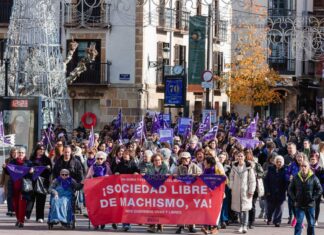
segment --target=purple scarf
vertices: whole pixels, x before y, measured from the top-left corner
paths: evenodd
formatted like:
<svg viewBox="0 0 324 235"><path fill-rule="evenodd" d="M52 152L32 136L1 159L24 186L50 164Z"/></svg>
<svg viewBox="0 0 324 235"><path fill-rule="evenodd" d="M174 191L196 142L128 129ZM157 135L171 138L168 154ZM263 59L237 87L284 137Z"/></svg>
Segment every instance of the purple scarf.
<svg viewBox="0 0 324 235"><path fill-rule="evenodd" d="M95 158L91 159L87 159L87 164L88 168L94 164L96 160Z"/></svg>
<svg viewBox="0 0 324 235"><path fill-rule="evenodd" d="M94 174L93 175L94 178L97 177L105 176L107 171L107 168L105 164L101 165L94 164L92 165Z"/></svg>
<svg viewBox="0 0 324 235"><path fill-rule="evenodd" d="M65 190L67 190L71 187L72 183L72 179L73 178L69 177L65 179L63 179L63 178L59 176L57 179L57 180L63 188Z"/></svg>
<svg viewBox="0 0 324 235"><path fill-rule="evenodd" d="M215 173L215 167L210 167L212 168L204 169L204 174L209 174L214 175Z"/></svg>

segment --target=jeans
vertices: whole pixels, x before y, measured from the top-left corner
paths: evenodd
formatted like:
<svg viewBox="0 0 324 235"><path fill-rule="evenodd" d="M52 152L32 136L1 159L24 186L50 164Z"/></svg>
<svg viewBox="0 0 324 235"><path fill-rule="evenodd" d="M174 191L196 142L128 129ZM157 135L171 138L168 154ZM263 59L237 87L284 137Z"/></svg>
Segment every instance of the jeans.
<svg viewBox="0 0 324 235"><path fill-rule="evenodd" d="M222 208L220 217L220 221L221 223L226 222L229 220L229 199L230 195L228 186L226 184L225 189L225 193L226 197L223 200Z"/></svg>
<svg viewBox="0 0 324 235"><path fill-rule="evenodd" d="M312 207L304 208L300 208L296 207L295 210L295 214L297 221L295 228L295 235L301 235L302 233L302 224L304 217L305 216L306 216L307 224L308 224L307 231L307 235L314 235L315 233L314 225L315 221L315 209Z"/></svg>
<svg viewBox="0 0 324 235"><path fill-rule="evenodd" d="M249 217L248 215L249 219L249 224L252 225L254 224L255 220L256 208L255 210L256 202L258 197L253 197L252 202L252 208L249 212Z"/></svg>
<svg viewBox="0 0 324 235"><path fill-rule="evenodd" d="M248 216L249 212L247 211L241 211L240 213L239 211L240 224L243 226L247 226L248 224L248 218L249 220Z"/></svg>
<svg viewBox="0 0 324 235"><path fill-rule="evenodd" d="M315 210L315 221L318 221L319 216L320 212L321 197L320 197L314 202L316 203Z"/></svg>
<svg viewBox="0 0 324 235"><path fill-rule="evenodd" d="M293 215L296 216L295 213L296 215L295 210L294 203L288 194L288 207L289 213L289 217L291 220Z"/></svg>
<svg viewBox="0 0 324 235"><path fill-rule="evenodd" d="M267 201L267 221L270 222L272 221L274 225L275 224L280 224L281 222L283 210L283 202L279 202Z"/></svg>

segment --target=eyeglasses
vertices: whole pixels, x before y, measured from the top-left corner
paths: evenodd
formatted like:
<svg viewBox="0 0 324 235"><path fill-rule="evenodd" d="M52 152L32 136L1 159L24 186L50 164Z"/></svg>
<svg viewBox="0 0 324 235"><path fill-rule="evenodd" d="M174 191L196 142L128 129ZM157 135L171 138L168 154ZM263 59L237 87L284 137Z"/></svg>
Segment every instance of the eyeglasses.
<svg viewBox="0 0 324 235"><path fill-rule="evenodd" d="M24 154L26 152L18 152L18 154Z"/></svg>
<svg viewBox="0 0 324 235"><path fill-rule="evenodd" d="M102 158L97 158L97 160L105 160Z"/></svg>
<svg viewBox="0 0 324 235"><path fill-rule="evenodd" d="M161 159L158 159L154 160L154 162L158 162L163 161Z"/></svg>
<svg viewBox="0 0 324 235"><path fill-rule="evenodd" d="M61 176L69 176L69 174L61 174Z"/></svg>

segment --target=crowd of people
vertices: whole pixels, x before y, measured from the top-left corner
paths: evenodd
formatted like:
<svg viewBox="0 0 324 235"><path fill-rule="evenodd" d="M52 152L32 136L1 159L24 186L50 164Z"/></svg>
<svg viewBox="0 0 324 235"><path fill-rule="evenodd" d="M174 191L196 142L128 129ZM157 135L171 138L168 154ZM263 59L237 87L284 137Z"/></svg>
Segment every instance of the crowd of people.
<svg viewBox="0 0 324 235"><path fill-rule="evenodd" d="M60 212L52 209L59 206L55 201L65 195L69 195L68 199L82 201L82 186L84 179L120 174L137 174L186 175L217 174L227 176L224 198L218 224L201 225L201 232L215 234L221 229L225 229L230 224L239 224L238 233L247 233L248 229L253 229L257 217L264 220L268 226L281 227L284 201L288 202L289 217L287 223L294 227L296 235L301 233L304 226L303 221L306 215L308 235L314 234L318 221L324 184L324 119L305 111L299 114L292 112L284 119L278 118L257 119L257 131L252 138L259 141L256 146L242 146L236 137L243 137L253 118L248 116L241 118L234 114L229 114L219 119L217 136L207 142L203 142L192 131L189 137L175 135L172 142L160 142L158 134L150 131L152 127L152 119L147 116L145 122L147 132L144 139L132 138L136 129L131 124L123 129L116 128L114 122L106 126L89 141L89 131L84 128L82 124L69 135L62 126L57 126L50 141L37 143L31 156L26 156L26 149L22 147L12 148L9 157L3 167L1 183L5 188L8 216L16 215L17 221L16 226L23 227L25 220L29 220L35 203L37 221L43 224L46 199L46 193L51 194L51 220L55 223L59 220ZM29 172L22 179L14 181L7 170L9 164L29 167ZM175 232L179 234L186 228L192 233L196 232L198 225L178 225ZM22 190L25 178L33 181L33 190L27 192ZM163 231L163 225L149 225L147 231L153 233ZM33 175L35 166L44 166L44 171L35 179ZM73 218L70 210L68 217L59 221L66 227ZM125 232L131 229L131 224L122 224L122 228ZM260 206L261 210L260 214L256 216L256 206ZM112 229L118 229L118 224L112 224ZM77 199L73 196L75 191L79 191ZM104 229L106 225L101 225L95 229ZM65 199L59 203L68 204ZM122 131L124 138L119 138Z"/></svg>

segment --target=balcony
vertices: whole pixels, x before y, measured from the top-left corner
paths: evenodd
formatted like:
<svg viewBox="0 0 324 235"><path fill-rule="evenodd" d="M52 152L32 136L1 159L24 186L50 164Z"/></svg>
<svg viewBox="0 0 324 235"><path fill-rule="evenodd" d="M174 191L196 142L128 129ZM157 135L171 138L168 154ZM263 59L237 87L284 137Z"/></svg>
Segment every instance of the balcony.
<svg viewBox="0 0 324 235"><path fill-rule="evenodd" d="M93 7L85 3L84 0L81 0L77 3L69 3L65 4L64 9L64 26L72 28L97 28L108 29L111 27L110 22L110 9L111 5L106 3L102 3Z"/></svg>
<svg viewBox="0 0 324 235"><path fill-rule="evenodd" d="M271 17L295 17L296 15L296 10L291 9L275 8L269 8L268 11L268 15Z"/></svg>
<svg viewBox="0 0 324 235"><path fill-rule="evenodd" d="M184 34L187 34L189 29L189 22L190 12L188 12L181 10L177 10L169 8L168 8L161 7L157 9L158 13L158 24L157 28L158 30L167 31L177 31Z"/></svg>
<svg viewBox="0 0 324 235"><path fill-rule="evenodd" d="M0 27L8 27L10 19L12 7L13 5L13 1L0 1Z"/></svg>
<svg viewBox="0 0 324 235"><path fill-rule="evenodd" d="M72 86L77 85L106 85L110 84L110 68L111 62L107 61L106 63L101 63L95 62L87 65L87 69L88 70L83 73L71 84ZM68 64L67 69L67 75L76 67L69 66Z"/></svg>
<svg viewBox="0 0 324 235"><path fill-rule="evenodd" d="M272 57L268 58L268 63L270 67L271 68L272 68L280 74L285 75L294 75L295 73L295 66L296 64L295 59L277 58L270 58Z"/></svg>

